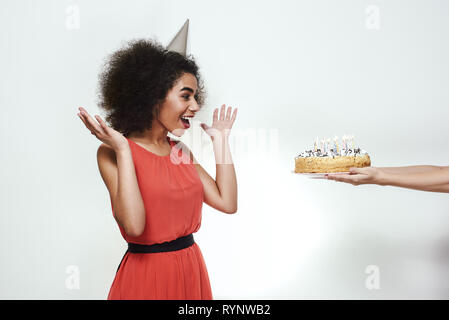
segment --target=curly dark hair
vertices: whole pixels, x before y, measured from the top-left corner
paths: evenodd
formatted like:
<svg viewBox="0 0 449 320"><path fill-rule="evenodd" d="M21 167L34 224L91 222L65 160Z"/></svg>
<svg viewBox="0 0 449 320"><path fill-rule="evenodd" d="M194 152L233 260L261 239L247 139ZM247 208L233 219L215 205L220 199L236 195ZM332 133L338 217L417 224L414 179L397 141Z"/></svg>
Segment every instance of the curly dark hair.
<svg viewBox="0 0 449 320"><path fill-rule="evenodd" d="M140 132L151 128L152 121L158 117L160 108L165 100L168 92L175 84L178 79L185 73L190 73L196 77L198 84L197 102L201 108L204 103L206 92L195 59L190 54L186 57L177 52L168 50L155 40L151 39L139 39L129 41L125 46L108 57L99 76L99 99L98 106L106 111L105 119L111 127L126 136L130 133L136 131Z"/></svg>

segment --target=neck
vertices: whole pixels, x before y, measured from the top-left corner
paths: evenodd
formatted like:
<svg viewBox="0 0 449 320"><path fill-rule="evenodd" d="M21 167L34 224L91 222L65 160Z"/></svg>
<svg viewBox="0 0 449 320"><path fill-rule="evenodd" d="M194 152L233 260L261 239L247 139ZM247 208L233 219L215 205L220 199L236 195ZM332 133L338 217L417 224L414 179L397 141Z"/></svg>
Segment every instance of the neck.
<svg viewBox="0 0 449 320"><path fill-rule="evenodd" d="M162 130L156 130L152 129L150 130L146 130L142 132L133 132L128 135L128 138L130 138L138 142L140 142L146 145L150 145L161 146L167 145L167 137L168 131L164 129Z"/></svg>

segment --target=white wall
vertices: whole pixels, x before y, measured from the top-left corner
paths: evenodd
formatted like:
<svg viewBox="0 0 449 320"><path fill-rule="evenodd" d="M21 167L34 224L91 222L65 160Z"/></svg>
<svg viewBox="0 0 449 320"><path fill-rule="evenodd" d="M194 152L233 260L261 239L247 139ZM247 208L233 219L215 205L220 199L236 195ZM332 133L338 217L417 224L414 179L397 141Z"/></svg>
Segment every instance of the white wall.
<svg viewBox="0 0 449 320"><path fill-rule="evenodd" d="M345 298L366 299L449 298L449 196L388 187L347 185L323 180L311 180L292 173L295 155L312 145L315 137L354 134L359 145L369 152L374 166L425 164L445 165L449 164L449 126L449 62L449 3L442 0L364 1L350 0L264 1L15 1L2 1L0 14L1 52L0 66L1 176L0 194L1 234L0 299L105 299L126 245L112 216L108 194L97 169L95 152L99 144L76 116L78 106L84 106L90 113L103 115L96 106L97 77L104 58L132 38L153 37L166 45L186 20L190 19L189 51L199 62L209 93L208 105L198 118L210 124L213 109L224 103L240 109L233 131L234 159L238 178L239 208L237 215L229 216L204 205L202 227L195 236L205 258L215 299L256 299ZM215 177L211 145L190 143L201 164ZM372 291L366 287L366 267L376 265L380 273L380 288ZM75 265L80 273L80 289L70 289L66 286L67 266ZM187 144L199 128L194 127L182 138ZM256 148L266 142L267 148Z"/></svg>

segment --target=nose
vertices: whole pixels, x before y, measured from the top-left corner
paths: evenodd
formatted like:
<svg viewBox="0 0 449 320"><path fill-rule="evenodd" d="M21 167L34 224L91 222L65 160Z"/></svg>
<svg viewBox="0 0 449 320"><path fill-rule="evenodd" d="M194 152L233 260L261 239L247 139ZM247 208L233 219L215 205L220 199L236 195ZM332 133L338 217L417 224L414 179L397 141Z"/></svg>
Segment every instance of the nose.
<svg viewBox="0 0 449 320"><path fill-rule="evenodd" d="M198 104L196 101L194 102L189 106L189 110L193 111L191 112L196 112L200 109Z"/></svg>

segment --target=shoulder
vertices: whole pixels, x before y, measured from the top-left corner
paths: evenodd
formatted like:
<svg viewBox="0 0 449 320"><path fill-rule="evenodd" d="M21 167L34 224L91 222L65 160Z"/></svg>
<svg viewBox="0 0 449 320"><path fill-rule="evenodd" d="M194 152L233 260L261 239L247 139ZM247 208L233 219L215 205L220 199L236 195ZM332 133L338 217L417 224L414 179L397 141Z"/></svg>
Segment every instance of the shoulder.
<svg viewBox="0 0 449 320"><path fill-rule="evenodd" d="M97 161L98 167L102 175L109 175L116 171L117 171L117 160L116 155L114 149L110 146L104 143L103 143L98 147L97 152Z"/></svg>
<svg viewBox="0 0 449 320"><path fill-rule="evenodd" d="M116 161L115 160L116 156L115 155L115 151L108 145L104 143L103 143L98 147L97 152L97 160L101 161L106 160Z"/></svg>
<svg viewBox="0 0 449 320"><path fill-rule="evenodd" d="M182 149L182 152L189 155L190 156L190 160L195 164L197 163L195 158L193 155L193 154L190 149L186 144L179 140L175 140L171 139L171 140L178 149Z"/></svg>
<svg viewBox="0 0 449 320"><path fill-rule="evenodd" d="M112 197L115 195L115 190L116 190L118 170L117 166L117 162L115 152L109 145L103 143L98 147L97 154L97 162L100 173L101 176Z"/></svg>

